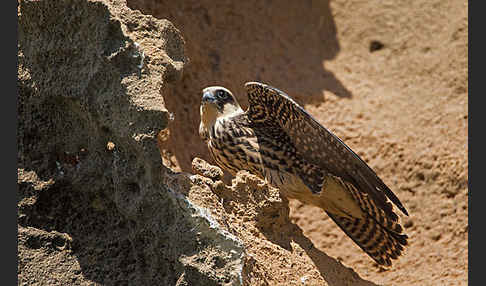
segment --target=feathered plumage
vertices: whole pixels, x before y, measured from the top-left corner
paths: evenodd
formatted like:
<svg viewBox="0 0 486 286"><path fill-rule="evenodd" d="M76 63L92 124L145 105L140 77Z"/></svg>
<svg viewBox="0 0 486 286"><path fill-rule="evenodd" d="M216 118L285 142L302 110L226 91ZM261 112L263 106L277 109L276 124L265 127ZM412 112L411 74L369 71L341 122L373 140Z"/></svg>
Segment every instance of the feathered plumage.
<svg viewBox="0 0 486 286"><path fill-rule="evenodd" d="M407 242L407 238L398 222L398 217L388 199L397 206L405 215L409 214L396 196L364 161L336 136L320 124L288 95L273 87L255 82L245 83L250 105L246 111L242 110L232 93L224 87L215 86L204 89L201 107L201 116L200 135L207 142L210 153L218 165L235 175L238 170L247 170L263 178L269 183L280 190L282 194L322 208L346 234L380 265L391 266L391 259L398 258Z"/></svg>

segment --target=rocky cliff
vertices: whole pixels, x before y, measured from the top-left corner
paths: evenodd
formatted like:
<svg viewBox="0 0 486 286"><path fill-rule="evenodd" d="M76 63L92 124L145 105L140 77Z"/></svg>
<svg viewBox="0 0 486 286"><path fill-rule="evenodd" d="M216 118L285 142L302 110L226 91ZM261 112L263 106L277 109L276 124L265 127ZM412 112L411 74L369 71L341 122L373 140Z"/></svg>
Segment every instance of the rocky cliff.
<svg viewBox="0 0 486 286"><path fill-rule="evenodd" d="M444 283L458 285L467 283L467 2L418 1L406 6L351 1L261 2L163 1L75 0L71 1L21 0L18 9L18 275L19 285L360 285L390 284L399 285ZM210 164L206 148L198 136L200 90L213 83L231 88L245 105L243 82L255 80L265 81L288 92L362 156L395 191L412 215L403 221L412 243L390 271L379 267L363 253L319 210L285 199L259 179L243 170L234 179Z"/></svg>

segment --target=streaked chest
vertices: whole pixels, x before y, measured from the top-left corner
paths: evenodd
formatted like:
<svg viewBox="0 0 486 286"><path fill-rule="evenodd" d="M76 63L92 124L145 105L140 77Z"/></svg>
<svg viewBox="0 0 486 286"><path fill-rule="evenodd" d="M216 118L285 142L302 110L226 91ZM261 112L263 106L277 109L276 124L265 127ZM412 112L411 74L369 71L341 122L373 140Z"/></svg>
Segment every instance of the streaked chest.
<svg viewBox="0 0 486 286"><path fill-rule="evenodd" d="M210 154L219 166L227 170L234 175L240 170L246 170L256 175L262 176L262 158L260 152L260 145L253 129L243 122L234 121L227 119L218 120L210 130L209 135L208 146Z"/></svg>

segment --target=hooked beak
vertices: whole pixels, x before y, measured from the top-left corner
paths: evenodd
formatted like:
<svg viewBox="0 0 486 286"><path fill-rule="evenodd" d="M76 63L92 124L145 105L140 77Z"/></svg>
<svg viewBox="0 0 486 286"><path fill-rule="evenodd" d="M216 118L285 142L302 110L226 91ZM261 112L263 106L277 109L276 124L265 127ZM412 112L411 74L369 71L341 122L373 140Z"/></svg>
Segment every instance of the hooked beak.
<svg viewBox="0 0 486 286"><path fill-rule="evenodd" d="M216 101L216 99L212 93L208 91L207 91L203 93L202 102L202 103L206 104L207 103L212 103Z"/></svg>

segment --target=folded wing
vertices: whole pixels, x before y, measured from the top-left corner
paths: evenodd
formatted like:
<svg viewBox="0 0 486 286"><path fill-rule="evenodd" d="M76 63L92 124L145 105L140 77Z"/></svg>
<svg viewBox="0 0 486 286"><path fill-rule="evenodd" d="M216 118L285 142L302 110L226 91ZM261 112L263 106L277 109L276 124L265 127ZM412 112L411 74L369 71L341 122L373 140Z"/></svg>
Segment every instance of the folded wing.
<svg viewBox="0 0 486 286"><path fill-rule="evenodd" d="M391 203L387 199L394 203L405 215L409 214L398 198L366 163L342 141L318 122L289 96L283 92L271 86L256 82L245 83L249 101L248 116L253 121L280 127L288 136L297 150L298 154L306 161L354 185L358 191L365 193L373 200L377 207L383 210L390 219L397 222L398 218L393 211Z"/></svg>

